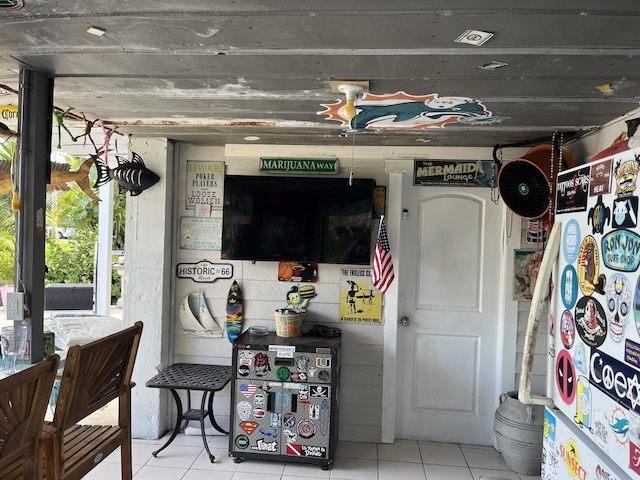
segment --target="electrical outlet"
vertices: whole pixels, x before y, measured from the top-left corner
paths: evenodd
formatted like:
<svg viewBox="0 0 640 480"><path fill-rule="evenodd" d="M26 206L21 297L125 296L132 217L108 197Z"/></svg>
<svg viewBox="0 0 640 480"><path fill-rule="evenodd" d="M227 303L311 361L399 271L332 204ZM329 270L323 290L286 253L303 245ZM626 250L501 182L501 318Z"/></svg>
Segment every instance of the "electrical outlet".
<svg viewBox="0 0 640 480"><path fill-rule="evenodd" d="M8 292L7 297L6 320L24 320L24 292Z"/></svg>

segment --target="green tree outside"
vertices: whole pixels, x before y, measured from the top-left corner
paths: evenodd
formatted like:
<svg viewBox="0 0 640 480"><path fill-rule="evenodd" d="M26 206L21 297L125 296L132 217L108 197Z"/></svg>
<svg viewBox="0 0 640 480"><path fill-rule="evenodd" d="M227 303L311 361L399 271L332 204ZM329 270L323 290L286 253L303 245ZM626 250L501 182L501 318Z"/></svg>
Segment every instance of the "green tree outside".
<svg viewBox="0 0 640 480"><path fill-rule="evenodd" d="M47 269L45 276L45 283L93 283L95 268L95 250L97 238L99 204L88 197L77 185L71 184L70 190L66 191L47 192L47 236L45 242L45 254ZM0 199L0 285L13 283L15 224L15 217L11 208L11 195L2 195ZM121 249L124 244L125 195L114 191L114 246ZM6 142L0 145L0 161L11 161L16 142ZM114 304L120 296L120 278L116 271L112 271L111 303ZM76 170L85 158L65 156L65 160L70 163L72 171ZM67 238L57 238L59 230L65 232ZM95 176L95 170L91 169L90 176ZM95 178L89 178L94 184Z"/></svg>

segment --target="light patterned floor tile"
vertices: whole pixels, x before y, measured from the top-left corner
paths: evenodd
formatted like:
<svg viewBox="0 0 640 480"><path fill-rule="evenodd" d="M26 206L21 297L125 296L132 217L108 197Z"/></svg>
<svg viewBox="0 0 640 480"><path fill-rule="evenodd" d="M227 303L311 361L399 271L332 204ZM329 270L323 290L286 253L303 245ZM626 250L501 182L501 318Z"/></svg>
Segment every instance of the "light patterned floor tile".
<svg viewBox="0 0 640 480"><path fill-rule="evenodd" d="M427 480L423 463L389 461L379 460L378 465L378 480L395 480L399 479L406 480Z"/></svg>
<svg viewBox="0 0 640 480"><path fill-rule="evenodd" d="M470 468L453 466L433 465L425 464L424 466L427 479L430 480L473 480L473 477L469 469Z"/></svg>
<svg viewBox="0 0 640 480"><path fill-rule="evenodd" d="M333 480L337 479L344 480L371 480L377 478L377 461L368 459L344 458L336 458L332 469L330 478Z"/></svg>
<svg viewBox="0 0 640 480"><path fill-rule="evenodd" d="M491 447L483 447L463 445L461 449L469 467L474 468L497 470L508 470L501 454Z"/></svg>
<svg viewBox="0 0 640 480"><path fill-rule="evenodd" d="M163 451L159 453L157 457L151 457L145 466L150 466L161 467L165 466L173 468L183 468L188 469L195 461L200 454L204 449L204 447L197 447L174 445L172 444Z"/></svg>
<svg viewBox="0 0 640 480"><path fill-rule="evenodd" d="M377 460L377 444L373 443L339 441L336 450L336 458L356 458Z"/></svg>
<svg viewBox="0 0 640 480"><path fill-rule="evenodd" d="M378 460L385 460L401 462L407 462L422 463L420 452L417 441L409 440L396 440L396 442L392 444L378 444Z"/></svg>
<svg viewBox="0 0 640 480"><path fill-rule="evenodd" d="M321 479L330 479L330 470L323 470L319 465L296 463L286 463L284 470L283 477L289 477L304 478L308 480Z"/></svg>
<svg viewBox="0 0 640 480"><path fill-rule="evenodd" d="M483 478L486 480L521 480L518 474L514 472L510 471L496 470L485 469L471 468L472 474L475 480L479 480ZM537 477L538 480L541 478Z"/></svg>
<svg viewBox="0 0 640 480"><path fill-rule="evenodd" d="M426 464L431 464L468 467L467 463L460 447L456 444L450 444L431 442L419 442L419 446L422 458L422 462Z"/></svg>
<svg viewBox="0 0 640 480"><path fill-rule="evenodd" d="M153 466L145 465L135 474L134 479L137 480L181 480L187 472L188 470L184 468L172 468L165 466ZM120 477L113 477L112 479Z"/></svg>

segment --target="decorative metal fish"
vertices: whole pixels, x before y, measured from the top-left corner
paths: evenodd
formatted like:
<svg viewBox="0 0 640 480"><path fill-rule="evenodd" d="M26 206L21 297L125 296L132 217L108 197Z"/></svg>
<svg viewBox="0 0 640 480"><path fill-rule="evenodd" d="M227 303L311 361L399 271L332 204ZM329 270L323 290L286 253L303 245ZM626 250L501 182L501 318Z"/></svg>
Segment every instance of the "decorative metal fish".
<svg viewBox="0 0 640 480"><path fill-rule="evenodd" d="M160 178L152 171L145 167L143 159L136 153L132 151L132 161L120 156L116 156L119 165L113 169L109 168L99 156L91 154L98 172L98 177L93 188L104 185L113 179L118 183L120 192L129 191L131 196L136 196L157 183Z"/></svg>
<svg viewBox="0 0 640 480"><path fill-rule="evenodd" d="M93 163L91 159L87 159L76 171L70 171L70 165L67 163L51 162L51 178L50 182L47 186L47 191L59 190L66 191L70 188L68 183L73 182L77 183L83 192L95 201L100 201L100 199L91 189L88 174ZM12 193L12 184L10 171L12 162L0 160L0 196Z"/></svg>

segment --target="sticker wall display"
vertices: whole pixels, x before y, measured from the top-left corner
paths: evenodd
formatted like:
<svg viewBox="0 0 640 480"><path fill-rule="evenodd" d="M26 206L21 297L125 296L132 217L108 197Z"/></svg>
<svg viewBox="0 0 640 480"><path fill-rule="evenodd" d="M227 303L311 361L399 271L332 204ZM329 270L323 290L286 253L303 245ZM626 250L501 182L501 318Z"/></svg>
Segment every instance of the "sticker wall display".
<svg viewBox="0 0 640 480"><path fill-rule="evenodd" d="M554 358L549 373L554 379L550 392L555 405L562 413L562 417L572 424L598 448L597 457L610 460L624 470L623 478L638 478L640 467L640 230L638 224L639 206L637 188L640 157L640 149L634 149L564 171L558 174L555 221L562 226L561 251L554 267L555 279L549 314L556 322L549 351ZM578 464L560 451L557 458L575 469ZM582 472L589 478L601 478L605 471ZM546 462L547 475L552 473L553 463ZM639 461L636 467L632 461L633 457ZM562 448L569 448L568 440ZM580 447L576 442L571 448Z"/></svg>

